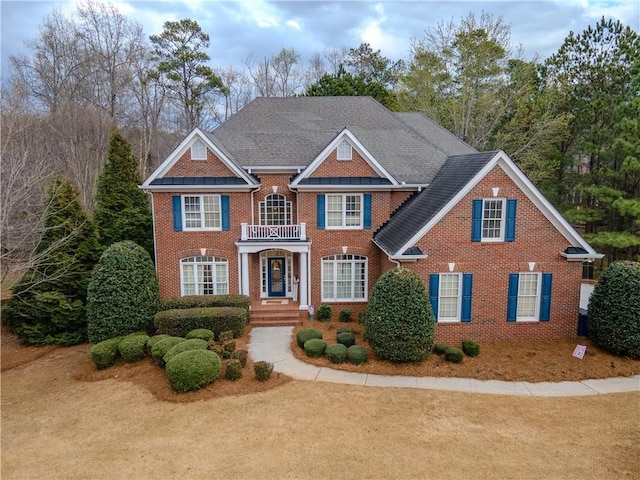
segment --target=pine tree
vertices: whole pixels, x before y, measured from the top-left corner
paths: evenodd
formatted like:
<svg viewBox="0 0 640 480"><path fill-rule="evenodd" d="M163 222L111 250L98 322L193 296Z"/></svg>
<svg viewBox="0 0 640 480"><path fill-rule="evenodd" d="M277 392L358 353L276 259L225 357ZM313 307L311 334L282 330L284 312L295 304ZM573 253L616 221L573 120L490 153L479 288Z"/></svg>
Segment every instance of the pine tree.
<svg viewBox="0 0 640 480"><path fill-rule="evenodd" d="M138 163L131 152L131 146L116 129L111 136L104 171L99 175L96 196L96 205L94 213L95 220L98 230L101 245L105 248L114 243L126 240L131 240L144 248L153 258L152 218L149 202L144 192L137 187L142 182L138 169Z"/></svg>
<svg viewBox="0 0 640 480"><path fill-rule="evenodd" d="M12 329L25 344L42 345L54 343L67 344L77 343L86 339L86 323L85 312L86 292L92 270L98 259L99 247L97 231L93 222L82 207L77 188L70 180L58 178L52 181L47 191L42 236L32 255L30 267L13 288L13 295L8 304L5 314Z"/></svg>

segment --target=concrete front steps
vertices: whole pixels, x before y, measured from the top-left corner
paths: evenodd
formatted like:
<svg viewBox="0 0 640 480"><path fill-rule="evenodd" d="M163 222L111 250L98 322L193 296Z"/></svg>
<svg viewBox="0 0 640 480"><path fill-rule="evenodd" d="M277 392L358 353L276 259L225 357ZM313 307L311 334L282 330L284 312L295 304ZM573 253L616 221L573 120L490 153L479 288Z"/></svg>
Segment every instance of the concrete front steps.
<svg viewBox="0 0 640 480"><path fill-rule="evenodd" d="M273 299L267 299L257 302L252 302L250 313L250 317L249 324L253 326L293 326L301 324L303 317L308 312L299 310L299 304L288 299L281 300Z"/></svg>

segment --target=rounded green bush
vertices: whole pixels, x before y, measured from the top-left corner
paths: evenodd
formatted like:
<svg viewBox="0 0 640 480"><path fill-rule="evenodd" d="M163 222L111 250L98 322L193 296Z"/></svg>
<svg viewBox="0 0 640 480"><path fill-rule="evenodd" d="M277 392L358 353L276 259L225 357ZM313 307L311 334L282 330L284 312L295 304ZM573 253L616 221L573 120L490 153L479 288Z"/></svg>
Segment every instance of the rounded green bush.
<svg viewBox="0 0 640 480"><path fill-rule="evenodd" d="M232 381L236 381L242 378L243 374L243 367L240 362L240 360L232 359L227 363L225 371L225 378Z"/></svg>
<svg viewBox="0 0 640 480"><path fill-rule="evenodd" d="M460 363L463 361L464 355L463 351L460 348L450 347L445 350L444 355L445 360L449 362L456 363Z"/></svg>
<svg viewBox="0 0 640 480"><path fill-rule="evenodd" d="M204 349L208 349L208 342L202 339L192 338L193 339L188 339L178 343L169 349L162 358L166 366L169 360L178 354L189 350Z"/></svg>
<svg viewBox="0 0 640 480"><path fill-rule="evenodd" d="M331 319L332 314L332 310L330 306L325 304L322 304L318 309L317 313L317 317L319 321L323 322L330 321Z"/></svg>
<svg viewBox="0 0 640 480"><path fill-rule="evenodd" d="M432 350L435 331L435 320L425 288L419 275L405 268L395 268L384 273L376 283L369 301L365 318L366 337L376 355L383 359L399 362L420 361L425 359Z"/></svg>
<svg viewBox="0 0 640 480"><path fill-rule="evenodd" d="M150 353L152 349L159 341L172 337L170 335L164 334L158 334L160 335L155 335L150 337L147 341L147 349Z"/></svg>
<svg viewBox="0 0 640 480"><path fill-rule="evenodd" d="M462 340L462 351L467 355L471 357L474 357L478 355L480 351L480 346L477 342L470 340Z"/></svg>
<svg viewBox="0 0 640 480"><path fill-rule="evenodd" d="M186 334L185 339L200 339L204 340L208 342L214 339L214 334L212 330L202 328L198 329L192 330Z"/></svg>
<svg viewBox="0 0 640 480"><path fill-rule="evenodd" d="M98 370L107 368L114 364L119 354L119 349L118 347L122 337L116 337L98 343L91 348L91 354L92 360Z"/></svg>
<svg viewBox="0 0 640 480"><path fill-rule="evenodd" d="M337 364L342 363L345 361L347 354L347 348L344 344L338 343L337 344L333 344L326 347L325 353L329 362Z"/></svg>
<svg viewBox="0 0 640 480"><path fill-rule="evenodd" d="M148 252L133 242L129 240L112 244L105 250L93 271L87 290L87 331L89 340L95 342L141 330L150 331L153 327L154 314L158 311L159 291L154 265Z"/></svg>
<svg viewBox="0 0 640 480"><path fill-rule="evenodd" d="M361 346L357 345L351 345L347 350L347 357L350 363L357 365L361 364L367 361L367 352L365 348Z"/></svg>
<svg viewBox="0 0 640 480"><path fill-rule="evenodd" d="M351 332L342 332L337 334L337 343L345 345L347 348L355 344L355 335Z"/></svg>
<svg viewBox="0 0 640 480"><path fill-rule="evenodd" d="M444 354L447 348L449 348L449 346L444 344L435 344L433 349L434 353L438 354L439 355Z"/></svg>
<svg viewBox="0 0 640 480"><path fill-rule="evenodd" d="M170 359L166 366L167 377L171 386L175 391L182 392L186 392L196 390L205 386L217 379L220 374L222 362L218 355L208 350L198 349L181 352Z"/></svg>
<svg viewBox="0 0 640 480"><path fill-rule="evenodd" d="M340 327L336 330L336 334L338 334L346 332L351 332L351 329L347 327Z"/></svg>
<svg viewBox="0 0 640 480"><path fill-rule="evenodd" d="M606 350L619 355L626 355L636 358L640 358L640 262L618 261L610 264L600 277L589 300L587 322L589 336L596 344Z"/></svg>
<svg viewBox="0 0 640 480"><path fill-rule="evenodd" d="M273 370L273 364L265 361L258 361L254 363L254 372L256 380L263 382L267 381L270 377Z"/></svg>
<svg viewBox="0 0 640 480"><path fill-rule="evenodd" d="M299 331L296 336L297 342L300 348L304 348L304 344L311 339L322 339L323 335L321 331L313 328L307 328Z"/></svg>
<svg viewBox="0 0 640 480"><path fill-rule="evenodd" d="M156 362L159 366L164 367L165 363L163 358L166 353L174 346L180 343L185 341L185 339L181 337L169 337L159 341L152 347L151 352L151 356Z"/></svg>
<svg viewBox="0 0 640 480"><path fill-rule="evenodd" d="M129 363L135 362L141 360L145 354L145 348L149 339L147 335L143 333L134 333L129 335L128 335L121 340L118 347L120 355Z"/></svg>
<svg viewBox="0 0 640 480"><path fill-rule="evenodd" d="M312 338L304 343L304 349L307 356L314 358L320 357L324 354L327 347L327 343L323 340L315 338Z"/></svg>

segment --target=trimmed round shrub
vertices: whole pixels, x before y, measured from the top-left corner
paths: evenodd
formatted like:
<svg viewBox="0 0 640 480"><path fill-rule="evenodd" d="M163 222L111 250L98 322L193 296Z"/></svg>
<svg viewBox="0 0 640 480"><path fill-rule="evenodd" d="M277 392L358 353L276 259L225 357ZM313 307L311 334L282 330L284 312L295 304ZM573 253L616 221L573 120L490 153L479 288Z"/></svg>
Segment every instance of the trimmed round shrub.
<svg viewBox="0 0 640 480"><path fill-rule="evenodd" d="M165 362L163 358L166 353L174 346L180 343L185 341L185 339L181 337L169 337L159 341L152 347L151 352L151 356L156 362L159 366L163 367L165 366Z"/></svg>
<svg viewBox="0 0 640 480"><path fill-rule="evenodd" d="M323 335L321 331L313 328L307 328L299 331L296 336L297 342L300 348L304 348L304 344L311 339L322 339Z"/></svg>
<svg viewBox="0 0 640 480"><path fill-rule="evenodd" d="M463 361L464 355L463 351L460 348L450 347L445 350L444 355L445 360L449 362L456 363L460 363Z"/></svg>
<svg viewBox="0 0 640 480"><path fill-rule="evenodd" d="M248 351L243 349L242 349L234 351L231 355L231 359L238 359L243 369L246 365L246 364L248 357Z"/></svg>
<svg viewBox="0 0 640 480"><path fill-rule="evenodd" d="M273 370L273 364L269 363L265 361L259 361L254 363L254 370L255 378L259 381L263 382L268 380Z"/></svg>
<svg viewBox="0 0 640 480"><path fill-rule="evenodd" d="M367 361L367 352L365 348L361 346L357 345L351 345L347 350L347 357L350 363L357 365L361 364Z"/></svg>
<svg viewBox="0 0 640 480"><path fill-rule="evenodd" d="M98 343L91 348L91 357L94 364L98 370L108 368L114 364L119 354L119 349L118 347L122 337L116 337Z"/></svg>
<svg viewBox="0 0 640 480"><path fill-rule="evenodd" d="M434 348L433 349L434 353L438 354L439 355L444 354L447 348L449 348L449 346L444 344L435 344Z"/></svg>
<svg viewBox="0 0 640 480"><path fill-rule="evenodd" d="M144 357L147 343L149 339L148 335L141 333L134 333L129 335L128 335L121 340L118 347L120 355L129 363L135 362L140 360Z"/></svg>
<svg viewBox="0 0 640 480"><path fill-rule="evenodd" d="M147 349L150 353L152 349L159 341L172 337L170 335L164 334L158 334L160 335L155 335L150 337L147 341Z"/></svg>
<svg viewBox="0 0 640 480"><path fill-rule="evenodd" d="M470 340L462 340L462 351L467 355L471 357L474 357L478 355L480 351L480 346L477 342Z"/></svg>
<svg viewBox="0 0 640 480"><path fill-rule="evenodd" d="M326 347L325 353L328 360L332 363L339 364L344 362L346 358L347 354L347 348L344 344L339 343L333 344Z"/></svg>
<svg viewBox="0 0 640 480"><path fill-rule="evenodd" d="M323 340L315 338L313 338L304 343L304 349L307 356L314 358L320 357L324 354L327 347L327 343Z"/></svg>
<svg viewBox="0 0 640 480"><path fill-rule="evenodd" d="M380 358L398 362L420 361L425 359L432 350L435 331L435 320L425 288L419 275L405 268L395 268L384 273L377 281L368 304L365 324L367 340L375 353Z"/></svg>
<svg viewBox="0 0 640 480"><path fill-rule="evenodd" d="M339 320L342 322L350 322L351 320L351 310L349 309L342 309L339 313Z"/></svg>
<svg viewBox="0 0 640 480"><path fill-rule="evenodd" d="M329 321L331 320L332 312L331 308L329 305L323 304L318 308L317 315L318 320L322 322Z"/></svg>
<svg viewBox="0 0 640 480"><path fill-rule="evenodd" d="M355 344L355 335L351 332L342 332L337 334L337 343L345 345L347 348Z"/></svg>
<svg viewBox="0 0 640 480"><path fill-rule="evenodd" d="M618 261L610 264L600 277L589 300L587 322L589 336L597 345L606 350L619 355L627 355L634 358L640 358L640 262Z"/></svg>
<svg viewBox="0 0 640 480"><path fill-rule="evenodd" d="M178 392L185 392L197 390L211 383L220 376L222 362L219 356L208 350L198 349L181 352L170 359L166 366L167 377L170 384L173 389Z"/></svg>
<svg viewBox="0 0 640 480"><path fill-rule="evenodd" d="M243 367L240 362L240 361L236 359L232 359L227 363L225 371L225 378L232 381L236 381L242 378L243 374Z"/></svg>
<svg viewBox="0 0 640 480"><path fill-rule="evenodd" d="M111 244L104 252L94 270L87 289L87 336L92 343L142 330L151 331L153 327L153 319L158 309L159 291L154 265L147 251L130 240Z"/></svg>
<svg viewBox="0 0 640 480"><path fill-rule="evenodd" d="M204 340L208 342L214 339L214 334L212 330L206 329L195 329L187 333L185 337L187 339L200 339Z"/></svg>
<svg viewBox="0 0 640 480"><path fill-rule="evenodd" d="M210 341L208 348L215 353L222 358L224 357L225 353L224 347L223 346L216 343L211 343Z"/></svg>
<svg viewBox="0 0 640 480"><path fill-rule="evenodd" d="M351 332L351 329L347 327L339 327L336 331L337 335L338 334L346 332Z"/></svg>
<svg viewBox="0 0 640 480"><path fill-rule="evenodd" d="M169 349L165 354L163 358L165 365L169 362L169 360L178 354L186 351L200 349L207 349L209 344L205 340L199 339L193 338L195 339L188 339L178 343Z"/></svg>

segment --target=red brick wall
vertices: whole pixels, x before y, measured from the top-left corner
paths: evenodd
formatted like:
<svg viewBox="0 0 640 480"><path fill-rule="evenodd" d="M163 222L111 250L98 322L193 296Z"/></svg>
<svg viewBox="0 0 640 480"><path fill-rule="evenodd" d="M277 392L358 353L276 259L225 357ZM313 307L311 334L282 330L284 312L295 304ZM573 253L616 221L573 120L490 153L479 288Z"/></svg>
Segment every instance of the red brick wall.
<svg viewBox="0 0 640 480"><path fill-rule="evenodd" d="M342 177L379 177L378 173L369 165L355 149L352 149L352 160L337 160L337 150L333 150L325 160L312 172L311 177L321 178Z"/></svg>
<svg viewBox="0 0 640 480"><path fill-rule="evenodd" d="M576 336L582 266L580 262L569 262L558 254L568 246L568 242L516 186L501 169L496 168L448 213L443 220L416 244L428 255L427 259L404 265L420 274L428 289L429 274L449 272L448 262L455 262L455 272L473 273L472 322L454 323L438 323L436 330L436 342L456 343L465 338L481 341L495 341L515 339L550 339ZM510 273L529 272L528 262L536 262L534 272L546 272L554 274L551 306L551 319L547 322L507 322L508 277ZM493 197L492 187L501 186L498 197L517 199L516 238L514 242L494 243L470 242L472 199Z"/></svg>
<svg viewBox="0 0 640 480"><path fill-rule="evenodd" d="M180 177L184 176L189 177L232 177L237 176L216 156L207 148L207 160L191 160L191 149L189 148L185 153L171 168L165 175L168 177Z"/></svg>

